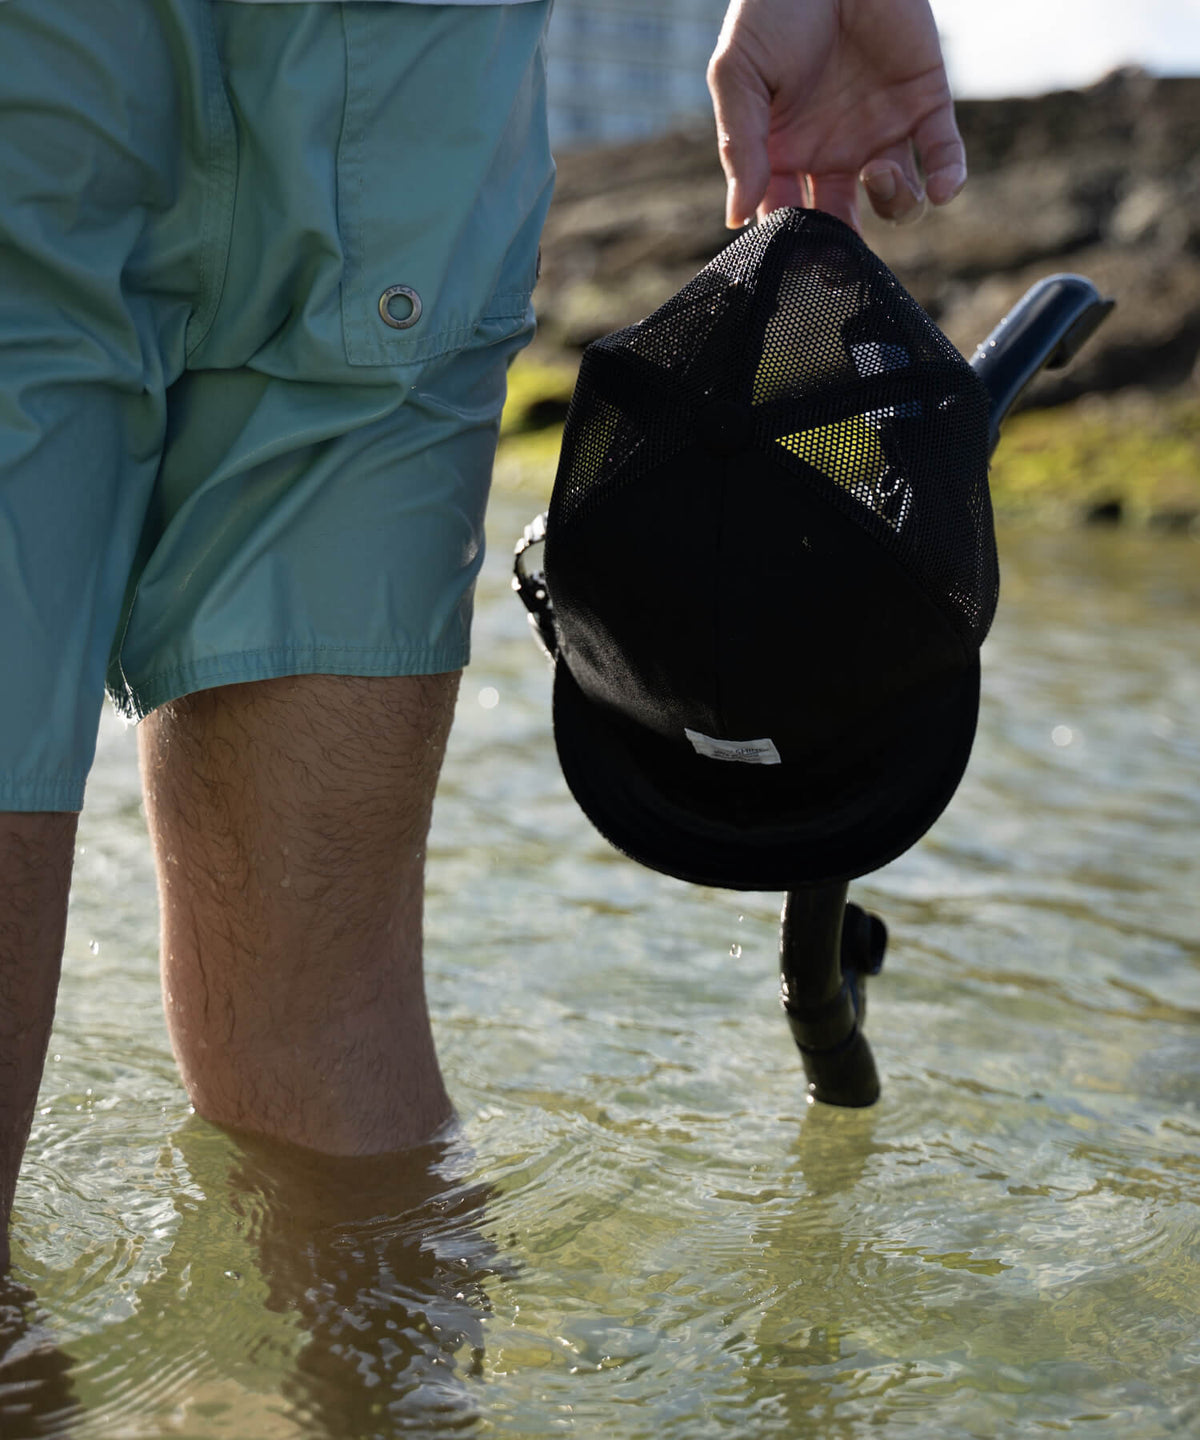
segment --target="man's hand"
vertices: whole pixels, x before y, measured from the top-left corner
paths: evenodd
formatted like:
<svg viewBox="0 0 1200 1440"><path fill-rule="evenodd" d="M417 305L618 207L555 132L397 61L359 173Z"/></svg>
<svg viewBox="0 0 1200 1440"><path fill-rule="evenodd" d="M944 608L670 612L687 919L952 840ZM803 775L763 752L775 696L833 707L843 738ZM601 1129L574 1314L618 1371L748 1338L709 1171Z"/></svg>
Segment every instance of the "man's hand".
<svg viewBox="0 0 1200 1440"><path fill-rule="evenodd" d="M935 23L927 0L732 0L707 75L717 123L720 157L728 182L726 223L734 228L785 205L820 207L858 228L857 187L860 177L876 213L900 221L920 213L926 198L936 206L948 202L966 180L965 151L957 128Z"/></svg>

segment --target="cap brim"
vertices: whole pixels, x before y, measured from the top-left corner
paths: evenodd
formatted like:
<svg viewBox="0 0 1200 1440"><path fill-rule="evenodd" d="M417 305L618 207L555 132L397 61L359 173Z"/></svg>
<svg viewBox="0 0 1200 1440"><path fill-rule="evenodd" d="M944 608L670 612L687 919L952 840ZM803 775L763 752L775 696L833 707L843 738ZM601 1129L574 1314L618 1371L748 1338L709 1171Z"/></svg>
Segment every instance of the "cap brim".
<svg viewBox="0 0 1200 1440"><path fill-rule="evenodd" d="M971 656L963 666L862 731L858 745L839 755L837 775L817 756L804 766L760 766L713 759L635 725L584 695L560 657L554 685L554 729L560 764L572 794L592 823L618 850L646 866L691 883L742 890L780 890L852 880L884 866L915 844L945 810L967 767L977 725L980 685L978 656Z"/></svg>

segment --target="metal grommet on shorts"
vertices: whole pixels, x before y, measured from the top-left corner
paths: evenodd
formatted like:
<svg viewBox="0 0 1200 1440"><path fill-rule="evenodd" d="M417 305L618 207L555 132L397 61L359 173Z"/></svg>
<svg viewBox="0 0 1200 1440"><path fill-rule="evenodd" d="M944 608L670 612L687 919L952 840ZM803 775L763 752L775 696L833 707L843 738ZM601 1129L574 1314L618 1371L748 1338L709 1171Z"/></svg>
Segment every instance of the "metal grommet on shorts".
<svg viewBox="0 0 1200 1440"><path fill-rule="evenodd" d="M422 301L417 291L407 286L398 284L387 287L382 294L379 301L379 313L384 322L391 327L400 330L411 328L419 321L422 313ZM410 307L408 313L397 316L391 308L392 302L398 297L407 302Z"/></svg>

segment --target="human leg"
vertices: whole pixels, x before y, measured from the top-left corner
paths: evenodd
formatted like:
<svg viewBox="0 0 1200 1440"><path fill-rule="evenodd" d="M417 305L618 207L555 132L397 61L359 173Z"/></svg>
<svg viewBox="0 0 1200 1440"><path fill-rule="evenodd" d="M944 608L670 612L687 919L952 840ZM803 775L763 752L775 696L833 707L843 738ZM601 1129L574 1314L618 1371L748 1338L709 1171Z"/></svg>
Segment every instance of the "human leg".
<svg viewBox="0 0 1200 1440"><path fill-rule="evenodd" d="M77 816L72 813L0 813L0 1273L8 1266L7 1228L20 1164L31 1125L53 1018L61 961Z"/></svg>
<svg viewBox="0 0 1200 1440"><path fill-rule="evenodd" d="M53 1018L76 827L102 703L107 659L155 475L165 427L164 387L181 363L190 284L202 267L190 238L203 231L201 198L185 199L181 176L200 139L207 110L196 71L175 63L191 0L81 9L67 0L6 0L0 11L0 334L0 672L6 679L0 711L0 1222L7 1221Z"/></svg>
<svg viewBox="0 0 1200 1440"><path fill-rule="evenodd" d="M424 840L460 667L467 661L472 590L483 552L483 516L509 360L531 334L529 298L551 173L540 114L540 7L226 6L212 7L238 130L236 193L220 306L171 393L169 437L108 681L120 706L145 721L143 765L162 896L165 999L173 1043L198 1112L220 1123L337 1153L389 1151L427 1138L451 1115L431 1040L420 971ZM444 154L434 139L396 151L389 136L425 133L434 89L449 110L475 117ZM420 324L392 325L379 300L392 281L420 292Z"/></svg>
<svg viewBox="0 0 1200 1440"><path fill-rule="evenodd" d="M451 1115L430 1032L422 978L421 923L426 834L459 677L452 675L379 678L304 676L217 688L163 706L140 727L148 816L157 858L163 921L162 969L168 1026L185 1083L198 1112L215 1122L334 1153L382 1153L428 1139Z"/></svg>

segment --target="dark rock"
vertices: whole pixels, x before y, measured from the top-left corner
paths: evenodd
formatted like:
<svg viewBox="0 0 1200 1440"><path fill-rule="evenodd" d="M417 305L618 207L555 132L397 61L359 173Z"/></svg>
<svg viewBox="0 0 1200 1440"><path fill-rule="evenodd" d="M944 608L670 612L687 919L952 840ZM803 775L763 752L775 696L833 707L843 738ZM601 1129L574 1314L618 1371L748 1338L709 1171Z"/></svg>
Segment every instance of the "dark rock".
<svg viewBox="0 0 1200 1440"><path fill-rule="evenodd" d="M569 404L565 398L554 396L543 396L534 400L520 411L518 422L514 427L514 433L532 432L562 425L565 421Z"/></svg>
<svg viewBox="0 0 1200 1440"><path fill-rule="evenodd" d="M1124 518L1124 505L1121 499L1115 498L1090 504L1083 514L1084 523L1095 526L1118 526Z"/></svg>
<svg viewBox="0 0 1200 1440"><path fill-rule="evenodd" d="M957 108L972 174L964 193L951 205L912 225L892 226L863 214L867 240L968 355L1027 287L1047 274L1065 270L1084 274L1119 302L1117 309L1071 367L1041 378L1027 395L1028 404L1056 404L1090 391L1110 391L1134 384L1164 389L1190 381L1200 357L1200 78L1154 78L1137 71L1119 71L1089 89L1026 99L962 102ZM674 292L731 238L723 225L724 186L711 126L642 143L562 155L557 193L546 228L539 299L543 346L575 352L596 336L640 319Z"/></svg>
<svg viewBox="0 0 1200 1440"><path fill-rule="evenodd" d="M1200 529L1200 513L1191 508L1178 508L1158 511L1151 514L1148 519L1149 527L1162 533L1178 535L1193 535Z"/></svg>

